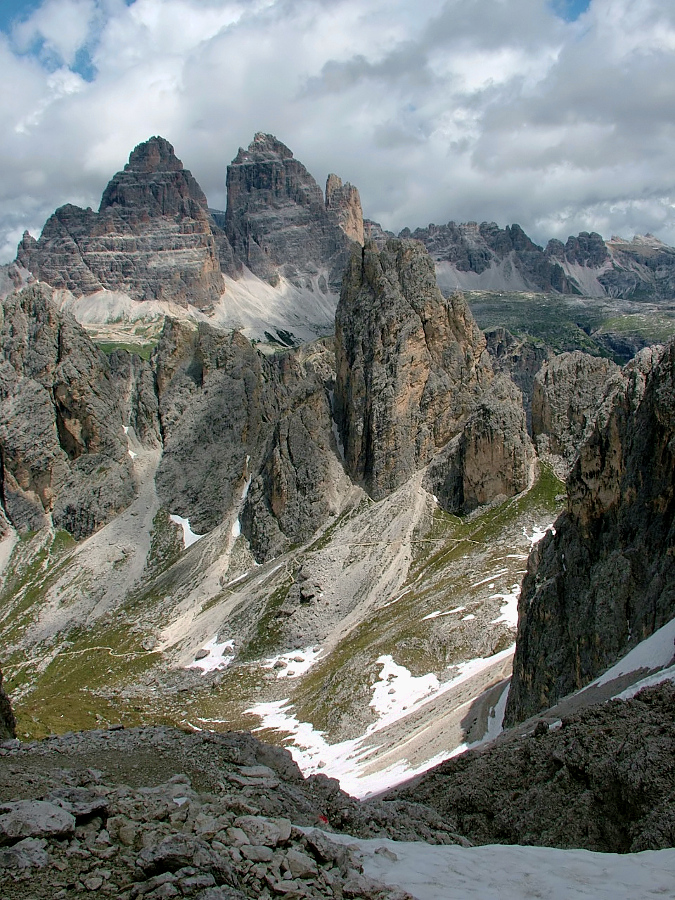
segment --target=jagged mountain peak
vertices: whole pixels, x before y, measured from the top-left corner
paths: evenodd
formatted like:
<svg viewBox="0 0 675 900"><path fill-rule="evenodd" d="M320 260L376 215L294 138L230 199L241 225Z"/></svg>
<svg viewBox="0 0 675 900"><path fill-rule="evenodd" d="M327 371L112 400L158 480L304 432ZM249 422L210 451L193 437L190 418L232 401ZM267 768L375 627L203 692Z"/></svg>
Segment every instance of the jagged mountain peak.
<svg viewBox="0 0 675 900"><path fill-rule="evenodd" d="M240 147L237 156L233 161L233 165L249 162L256 162L264 160L277 158L282 159L293 159L293 153L287 146L277 139L274 135L262 132L257 132L246 150Z"/></svg>
<svg viewBox="0 0 675 900"><path fill-rule="evenodd" d="M183 169L183 162L177 158L173 145L167 140L160 136L154 136L137 145L131 153L128 162L125 166L125 170L140 172L173 171L179 171Z"/></svg>

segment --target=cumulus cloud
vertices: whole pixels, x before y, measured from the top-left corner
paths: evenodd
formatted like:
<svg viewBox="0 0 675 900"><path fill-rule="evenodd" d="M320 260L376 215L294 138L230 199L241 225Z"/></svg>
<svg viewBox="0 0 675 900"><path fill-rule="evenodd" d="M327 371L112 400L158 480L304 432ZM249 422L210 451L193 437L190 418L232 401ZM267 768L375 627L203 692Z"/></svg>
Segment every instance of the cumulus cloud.
<svg viewBox="0 0 675 900"><path fill-rule="evenodd" d="M45 0L26 20L0 36L0 78L13 89L0 93L4 129L0 135L0 254L8 260L24 227L38 233L52 209L65 202L96 206L106 182L124 164L133 145L158 132L168 138L200 182L213 206L224 207L226 165L258 129L275 133L321 182L331 170L360 187L365 213L392 230L446 221L493 220L502 225L517 221L539 242L585 230L627 234L650 231L675 245L675 53L675 9L656 0L596 0L568 3L539 0L432 0L422 5L406 0L56 0Z"/></svg>

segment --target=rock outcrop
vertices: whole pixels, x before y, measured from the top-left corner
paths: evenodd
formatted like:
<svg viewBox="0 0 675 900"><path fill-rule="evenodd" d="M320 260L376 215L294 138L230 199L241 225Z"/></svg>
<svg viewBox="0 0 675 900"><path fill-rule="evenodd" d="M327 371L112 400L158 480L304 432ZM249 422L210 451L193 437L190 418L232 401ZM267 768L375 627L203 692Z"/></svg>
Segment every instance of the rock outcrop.
<svg viewBox="0 0 675 900"><path fill-rule="evenodd" d="M34 285L5 299L0 344L0 450L3 508L8 519L20 532L42 528L50 514L55 527L66 529L77 538L90 534L134 500L135 491L124 426L124 415L107 359L70 315L58 311L46 285Z"/></svg>
<svg viewBox="0 0 675 900"><path fill-rule="evenodd" d="M10 739L15 737L15 729L16 723L9 699L3 687L3 679L2 672L0 669L0 740Z"/></svg>
<svg viewBox="0 0 675 900"><path fill-rule="evenodd" d="M461 429L477 399L491 381L492 371L483 336L460 294L445 300L437 287L432 261L419 241L390 241L380 253L372 243L354 253L344 279L336 316L336 365L335 416L345 449L346 467L351 476L363 483L374 498L379 499L396 488L421 467Z"/></svg>
<svg viewBox="0 0 675 900"><path fill-rule="evenodd" d="M515 336L502 325L485 330L486 345L491 357L494 371L506 373L522 393L524 409L526 413L528 428L531 433L532 421L532 400L535 377L544 362L552 357L553 351L542 341Z"/></svg>
<svg viewBox="0 0 675 900"><path fill-rule="evenodd" d="M315 180L285 145L269 134L257 133L247 150L241 149L227 171L227 200L226 233L237 257L257 275L275 286L283 276L297 287L339 292L341 279L354 239L358 240L363 228L358 193L351 185L342 185L335 175L329 179L329 190L326 199Z"/></svg>
<svg viewBox="0 0 675 900"><path fill-rule="evenodd" d="M470 751L444 763L422 776L414 785L384 795L386 799L402 799L430 806L469 841L479 844L505 843L574 848L613 853L637 852L671 847L675 842L675 796L672 780L675 702L675 688L669 682L641 691L634 699L604 702L564 718L557 729L550 730L541 722L531 736L512 735L483 750Z"/></svg>
<svg viewBox="0 0 675 900"><path fill-rule="evenodd" d="M528 488L533 478L535 455L527 430L521 394L506 375L498 375L493 381L469 417L461 434L430 464L425 481L426 488L435 495L445 511L466 513L499 497L510 497Z"/></svg>
<svg viewBox="0 0 675 900"><path fill-rule="evenodd" d="M514 671L505 719L511 724L553 704L558 698L582 687L675 615L675 565L672 558L675 539L675 342L643 351L623 371L621 382L606 400L568 478L568 509L555 522L555 533L550 533L532 550L522 588Z"/></svg>
<svg viewBox="0 0 675 900"><path fill-rule="evenodd" d="M155 357L161 427L165 447L155 479L161 500L171 511L189 518L194 531L200 534L218 525L237 504L242 507L241 526L258 558L268 558L286 549L289 544L306 540L330 515L338 513L341 484L347 480L336 453L329 395L334 383L334 353L321 341L266 359L239 333L226 334L201 323L196 329L168 318Z"/></svg>
<svg viewBox="0 0 675 900"><path fill-rule="evenodd" d="M549 452L563 457L569 467L572 463L580 446L590 434L600 405L606 393L615 389L620 379L620 368L610 360L575 351L558 355L543 364L535 376L532 397L532 433L539 452Z"/></svg>
<svg viewBox="0 0 675 900"><path fill-rule="evenodd" d="M135 147L124 170L116 174L105 189L98 212L68 204L58 209L46 223L38 241L26 232L18 248L17 261L39 279L56 288L66 288L78 296L105 290L123 292L138 300L161 300L207 308L217 301L223 291L221 259L228 260L227 241L209 215L205 196L192 175L175 155L173 147L162 137L155 137Z"/></svg>

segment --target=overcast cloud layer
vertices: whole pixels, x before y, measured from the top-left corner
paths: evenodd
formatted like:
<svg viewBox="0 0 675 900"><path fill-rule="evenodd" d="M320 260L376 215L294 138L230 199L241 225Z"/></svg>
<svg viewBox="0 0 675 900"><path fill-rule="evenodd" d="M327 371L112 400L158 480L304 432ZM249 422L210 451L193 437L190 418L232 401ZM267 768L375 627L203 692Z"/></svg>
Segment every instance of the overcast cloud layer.
<svg viewBox="0 0 675 900"><path fill-rule="evenodd" d="M322 184L330 171L359 187L365 214L393 230L455 220L518 222L538 242L587 230L627 236L649 232L675 245L675 4L654 0L591 0L586 11L570 22L572 6L538 0L216 0L47 0L0 31L0 114L0 261L11 260L24 227L38 235L48 215L65 202L97 208L104 185L125 163L133 146L157 133L167 138L203 187L212 206L224 209L226 165L257 130L275 133Z"/></svg>

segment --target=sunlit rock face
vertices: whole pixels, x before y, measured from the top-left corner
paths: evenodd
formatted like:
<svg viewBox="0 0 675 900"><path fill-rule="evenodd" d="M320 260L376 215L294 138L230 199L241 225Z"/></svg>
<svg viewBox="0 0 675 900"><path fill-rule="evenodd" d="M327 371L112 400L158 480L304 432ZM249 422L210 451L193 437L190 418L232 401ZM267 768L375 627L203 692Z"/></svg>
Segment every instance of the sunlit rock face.
<svg viewBox="0 0 675 900"><path fill-rule="evenodd" d="M459 432L476 400L493 378L484 338L461 295L444 298L437 286L432 261L419 241L390 241L380 253L372 243L354 253L345 276L336 316L336 368L335 415L344 444L347 470L377 499L387 495L431 459L434 453Z"/></svg>
<svg viewBox="0 0 675 900"><path fill-rule="evenodd" d="M512 723L553 704L558 698L585 685L642 640L670 620L675 613L675 565L672 558L675 533L675 342L666 346L645 349L629 364L601 407L588 439L583 443L568 481L568 510L555 522L555 533L549 533L531 554L520 600L517 648L506 719Z"/></svg>
<svg viewBox="0 0 675 900"><path fill-rule="evenodd" d="M227 258L226 239L209 216L206 198L195 179L176 156L172 145L162 137L154 137L134 149L125 168L114 176L104 191L98 213L69 204L59 208L48 220L38 241L26 233L18 248L17 261L35 276L57 288L67 288L77 296L105 289L126 293L136 300L161 300L207 308L217 301L223 290L221 257Z"/></svg>

